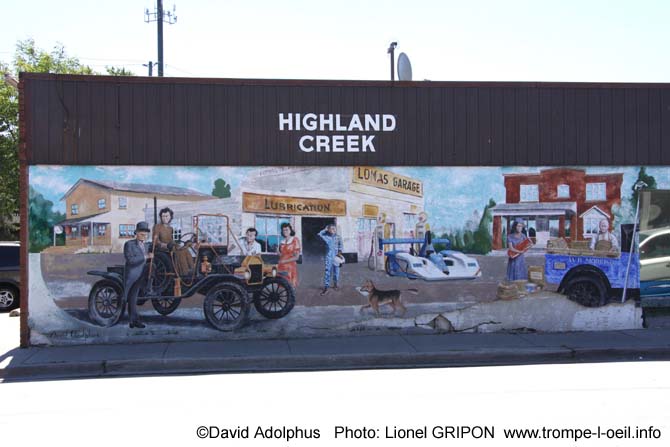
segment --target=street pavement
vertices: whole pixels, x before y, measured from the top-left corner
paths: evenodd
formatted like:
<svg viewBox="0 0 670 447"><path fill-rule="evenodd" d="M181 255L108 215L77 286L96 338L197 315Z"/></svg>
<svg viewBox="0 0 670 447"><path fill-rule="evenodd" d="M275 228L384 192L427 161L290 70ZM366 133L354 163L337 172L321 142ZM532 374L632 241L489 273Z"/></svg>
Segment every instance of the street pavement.
<svg viewBox="0 0 670 447"><path fill-rule="evenodd" d="M79 345L71 346L18 348L19 318L0 313L0 381L21 381L147 375L235 372L253 372L458 366L663 360L670 359L670 326L648 329L594 332L532 333L520 331L489 333L439 333L427 334L385 333L381 335L357 334L332 337L281 338L255 340L185 341L115 345Z"/></svg>

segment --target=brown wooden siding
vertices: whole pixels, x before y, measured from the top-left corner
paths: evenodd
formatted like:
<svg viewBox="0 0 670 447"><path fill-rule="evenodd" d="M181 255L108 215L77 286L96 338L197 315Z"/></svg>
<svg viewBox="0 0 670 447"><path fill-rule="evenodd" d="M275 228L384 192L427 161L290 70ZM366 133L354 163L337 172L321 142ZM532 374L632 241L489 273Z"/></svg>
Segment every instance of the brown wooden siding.
<svg viewBox="0 0 670 447"><path fill-rule="evenodd" d="M21 74L22 93L28 100L25 105L27 155L29 164L112 165L430 165L459 166L670 165L670 84L483 83L427 82L298 81L71 76ZM376 133L374 153L306 153L298 150L297 139L306 132L278 132L278 113L391 113L397 117L397 131Z"/></svg>

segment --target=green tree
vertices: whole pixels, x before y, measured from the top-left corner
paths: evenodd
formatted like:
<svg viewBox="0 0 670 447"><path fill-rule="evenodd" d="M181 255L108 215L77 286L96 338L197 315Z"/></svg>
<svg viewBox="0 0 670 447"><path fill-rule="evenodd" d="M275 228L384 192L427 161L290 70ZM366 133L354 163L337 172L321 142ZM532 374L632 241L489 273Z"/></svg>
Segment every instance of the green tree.
<svg viewBox="0 0 670 447"><path fill-rule="evenodd" d="M106 71L108 75L117 76L134 76L133 72L123 67L120 67L106 66Z"/></svg>
<svg viewBox="0 0 670 447"><path fill-rule="evenodd" d="M19 207L19 180L18 145L18 91L13 87L0 78L0 240L11 239L18 239L18 226L15 221L15 217L18 213ZM9 72L9 66L0 62L0 77Z"/></svg>
<svg viewBox="0 0 670 447"><path fill-rule="evenodd" d="M650 175L646 172L646 167L640 167L638 172L638 176L635 182L631 188L632 194L630 200L633 210L636 207L638 198L638 192L635 188L635 184L639 181L646 183L645 189L657 189L657 183L654 177Z"/></svg>
<svg viewBox="0 0 670 447"><path fill-rule="evenodd" d="M33 39L28 39L17 42L14 59L11 65L0 61L0 119L0 239L18 239L18 228L13 219L19 213L19 175L18 144L19 140L18 117L18 91L3 79L6 74L18 80L18 72L38 72L62 74L98 74L88 66L83 64L75 57L69 56L62 45L57 45L50 51L46 51L37 47ZM133 75L130 71L123 68L107 67L107 73L114 75Z"/></svg>
<svg viewBox="0 0 670 447"><path fill-rule="evenodd" d="M214 181L214 187L212 191L212 195L219 198L227 198L231 197L231 185L227 184L223 179L220 178Z"/></svg>
<svg viewBox="0 0 670 447"><path fill-rule="evenodd" d="M474 233L474 240L470 252L478 254L486 254L490 252L492 248L492 228L493 218L491 210L497 203L491 198L485 207L477 229Z"/></svg>
<svg viewBox="0 0 670 447"><path fill-rule="evenodd" d="M30 243L29 250L32 252L39 252L52 244L53 233L52 233L54 225L65 219L65 215L59 212L53 211L53 202L46 199L39 193L30 186L29 193L29 219L30 223L29 238Z"/></svg>

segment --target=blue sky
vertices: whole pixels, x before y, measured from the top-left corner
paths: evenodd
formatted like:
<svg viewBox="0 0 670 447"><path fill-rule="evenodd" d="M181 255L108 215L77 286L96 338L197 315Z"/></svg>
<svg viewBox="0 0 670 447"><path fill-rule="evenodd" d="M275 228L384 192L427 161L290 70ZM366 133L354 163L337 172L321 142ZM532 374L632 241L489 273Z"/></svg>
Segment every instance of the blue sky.
<svg viewBox="0 0 670 447"><path fill-rule="evenodd" d="M389 79L389 61L386 49L391 41L398 41L397 51L410 55L415 80L516 81L670 82L670 58L665 57L670 36L670 0L606 1L545 1L533 0L481 1L379 1L341 0L333 3L308 0L207 1L193 0L176 2L177 24L165 26L165 76L321 79ZM0 31L0 61L10 62L17 40L33 37L41 48L50 48L60 41L69 53L100 72L107 65L125 66L138 74L147 73L142 64L156 59L156 24L144 24L144 8L154 9L155 0L120 0L109 2L35 0L3 4ZM464 168L425 171L418 167L397 170L427 180L426 206L446 225L462 223L491 198L501 202L504 193L500 168L478 170L477 182ZM60 195L80 177L167 184L173 184L175 178L184 185L209 194L213 180L222 176L236 188L245 171L227 168L192 169L188 168L108 168L82 167L52 172L32 171L32 184L60 207ZM660 186L670 187L668 170L654 169ZM637 169L628 168L623 190L628 192ZM172 9L173 2L165 0L165 9Z"/></svg>
<svg viewBox="0 0 670 447"><path fill-rule="evenodd" d="M665 57L670 36L670 3L666 0L584 0L543 1L539 0L473 1L340 0L336 2L305 0L264 0L246 1L164 0L167 10L176 4L177 24L164 26L166 76L240 77L245 78L389 79L389 65L386 50L391 40L399 43L397 51L407 52L412 62L415 80L583 81L668 82L670 78L670 58ZM139 74L147 73L142 63L156 59L156 24L144 24L144 8L154 9L155 0L118 0L111 2L31 0L3 2L0 31L0 60L11 60L17 39L33 37L41 48L50 48L57 42L64 44L69 53L101 72L106 64L123 65Z"/></svg>
<svg viewBox="0 0 670 447"><path fill-rule="evenodd" d="M387 169L424 181L425 207L429 214L431 223L436 228L462 228L475 211L481 212L491 197L498 203L504 203L505 193L502 173L539 172L540 168L514 167L385 167ZM255 168L239 167L222 167L216 168L194 167L97 167L31 166L30 171L30 185L54 203L56 209L64 213L64 202L59 199L80 178L125 182L158 184L184 187L211 194L214 180L222 178L232 185L233 190L237 189L244 178ZM635 167L598 167L586 169L588 173L607 173L624 172L622 195L628 198L639 168ZM657 167L648 169L648 173L656 177L659 189L670 189L670 168ZM318 196L318 184L314 195Z"/></svg>

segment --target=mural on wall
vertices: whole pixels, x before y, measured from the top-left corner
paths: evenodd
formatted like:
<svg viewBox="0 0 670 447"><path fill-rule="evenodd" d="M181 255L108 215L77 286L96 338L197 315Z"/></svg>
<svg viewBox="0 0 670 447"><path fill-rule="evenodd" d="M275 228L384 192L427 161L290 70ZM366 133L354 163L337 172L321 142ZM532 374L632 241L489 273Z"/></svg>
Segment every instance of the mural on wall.
<svg viewBox="0 0 670 447"><path fill-rule="evenodd" d="M238 168L34 166L30 168L30 325L34 343L54 343L168 339L175 338L261 337L344 333L368 329L421 327L444 330L491 330L514 327L533 327L533 321L515 321L517 314L543 313L542 302L557 320L548 330L570 329L554 303L593 308L620 300L624 287L632 297L639 289L639 260L631 237L637 196L633 186L641 178L661 189L670 187L670 171L660 168L608 167L589 168L307 167ZM468 317L467 309L477 309L480 318Z"/></svg>

